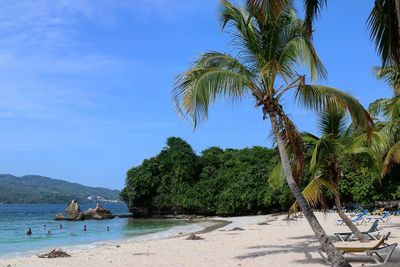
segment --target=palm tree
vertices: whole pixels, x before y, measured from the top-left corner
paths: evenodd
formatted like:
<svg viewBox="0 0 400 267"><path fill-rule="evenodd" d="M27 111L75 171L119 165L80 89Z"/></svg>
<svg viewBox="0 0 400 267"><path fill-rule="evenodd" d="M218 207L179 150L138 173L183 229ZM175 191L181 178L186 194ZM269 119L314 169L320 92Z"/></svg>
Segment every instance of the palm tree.
<svg viewBox="0 0 400 267"><path fill-rule="evenodd" d="M381 79L385 81L393 88L394 94L392 98L379 99L369 105L369 110L372 115L381 120L376 124L381 129L373 134L377 137L376 141L371 144L365 141L365 137L359 140L361 144L363 141L366 146L366 152L372 157L374 164L375 170L380 173L380 178L384 177L390 170L391 165L394 163L400 164L400 70L393 66L391 67L375 68L375 73L378 79Z"/></svg>
<svg viewBox="0 0 400 267"><path fill-rule="evenodd" d="M371 37L375 42L377 50L381 57L382 61L382 66L389 66L394 64L398 68L400 68L400 0L375 0L373 9L372 9L367 21L371 36ZM307 31L311 36L313 21L319 16L320 12L327 4L328 0L304 0L304 2L306 17Z"/></svg>
<svg viewBox="0 0 400 267"><path fill-rule="evenodd" d="M366 128L371 127L372 122L368 114L357 100L340 90L329 87L306 84L305 76L301 76L296 72L296 68L300 63L308 67L312 79L326 76L326 72L313 46L312 42L306 32L304 21L298 19L292 7L288 4L277 13L263 3L268 1L247 1L245 5L236 7L226 0L221 0L221 15L223 28L229 27L232 35L232 43L237 52L236 56L225 53L209 52L203 53L190 69L178 76L176 86L173 91L173 99L179 114L190 117L195 128L200 120L205 120L208 116L209 105L218 97L222 96L232 100L238 100L250 95L254 98L256 107L261 109L263 119L269 118L280 156L287 183L322 247L326 252L332 266L350 266L339 251L334 247L301 193L296 180L300 178L304 167L304 148L300 135L291 119L285 114L282 99L290 90L294 90L297 102L311 110L320 110L327 106L335 106L349 111L354 121ZM288 155L288 151L295 156L290 159Z"/></svg>
<svg viewBox="0 0 400 267"><path fill-rule="evenodd" d="M357 151L358 147L352 145L354 135L358 132L354 123L346 128L347 118L346 114L343 110L333 109L324 109L320 114L318 126L321 133L321 138L307 132L302 133L302 137L308 149L312 151L310 163L310 168L313 178L303 191L303 195L311 206L315 206L325 203L324 190L327 189L333 193L333 195L337 211L340 217L360 241L367 241L366 238L346 215L341 208L341 204L339 186L339 182L342 177L342 170L341 163L343 159L347 158ZM297 202L291 208L292 212L297 210ZM272 179L277 179L277 177L272 177Z"/></svg>

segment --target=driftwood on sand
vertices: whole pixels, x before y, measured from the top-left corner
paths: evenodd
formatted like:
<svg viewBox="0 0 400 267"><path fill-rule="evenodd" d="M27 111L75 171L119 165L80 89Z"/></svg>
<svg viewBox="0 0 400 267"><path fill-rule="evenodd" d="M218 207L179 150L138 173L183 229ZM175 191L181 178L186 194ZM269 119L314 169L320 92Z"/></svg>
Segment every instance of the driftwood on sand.
<svg viewBox="0 0 400 267"><path fill-rule="evenodd" d="M230 230L231 231L244 231L244 229L239 227L235 227Z"/></svg>
<svg viewBox="0 0 400 267"><path fill-rule="evenodd" d="M40 254L37 256L40 258L55 258L68 257L72 257L69 254L64 251L60 249L55 249L48 253Z"/></svg>
<svg viewBox="0 0 400 267"><path fill-rule="evenodd" d="M202 240L205 238L195 235L196 234L191 234L190 236L185 239L188 240Z"/></svg>

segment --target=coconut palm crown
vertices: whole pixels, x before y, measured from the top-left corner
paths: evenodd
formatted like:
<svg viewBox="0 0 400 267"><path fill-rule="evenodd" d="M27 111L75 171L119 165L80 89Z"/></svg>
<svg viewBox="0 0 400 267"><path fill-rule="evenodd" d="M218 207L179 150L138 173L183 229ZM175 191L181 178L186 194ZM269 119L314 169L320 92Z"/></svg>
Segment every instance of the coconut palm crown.
<svg viewBox="0 0 400 267"><path fill-rule="evenodd" d="M304 21L298 18L289 3L277 13L262 1L247 1L244 6L236 6L225 0L221 0L221 19L223 29L227 29L232 38L232 44L236 53L231 54L212 51L204 53L195 61L191 68L177 77L176 85L173 91L173 100L179 114L192 120L195 128L201 120L207 119L210 104L218 97L224 97L231 100L239 100L249 96L254 98L255 106L261 110L264 119L269 118L280 155L287 182L300 207L326 252L333 266L349 266L340 253L332 244L304 199L295 180L300 178L304 168L304 148L300 135L291 119L285 114L282 100L288 91L294 91L296 102L311 110L320 110L328 106L333 106L348 111L353 120L366 129L372 128L372 122L368 114L357 100L340 90L326 86L312 85L306 83L306 76L298 74L297 70L301 67L308 69L312 80L326 77L326 70L318 57L312 42L307 33ZM289 159L288 150L293 157Z"/></svg>

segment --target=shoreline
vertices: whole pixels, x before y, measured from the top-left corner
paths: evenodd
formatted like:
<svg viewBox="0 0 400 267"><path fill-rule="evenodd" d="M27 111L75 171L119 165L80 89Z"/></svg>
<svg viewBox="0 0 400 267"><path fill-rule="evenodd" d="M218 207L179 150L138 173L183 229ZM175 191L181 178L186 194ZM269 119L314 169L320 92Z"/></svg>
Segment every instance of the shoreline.
<svg viewBox="0 0 400 267"><path fill-rule="evenodd" d="M148 267L152 266L219 267L231 267L235 266L248 267L316 266L329 266L320 255L320 246L305 218L299 217L292 220L286 220L286 215L279 214L222 218L216 217L201 221L193 222L199 227L195 233L202 237L202 240L185 240L189 231L167 236L161 239L131 239L106 242L100 246L79 250L67 250L71 257L65 258L43 259L33 256L4 260L0 260L0 267L74 267L83 266L87 267L142 266ZM340 217L335 213L327 213L315 212L316 216L327 233L336 242L332 233L349 231L346 226L336 226L335 220ZM392 216L388 223L379 225L386 232L391 232L389 243L400 243L400 216ZM377 266L375 262L362 253L344 255L354 267L369 266ZM400 260L400 252L397 248L387 266L399 266ZM370 229L370 223L359 227L362 232Z"/></svg>
<svg viewBox="0 0 400 267"><path fill-rule="evenodd" d="M3 261L36 256L39 254L46 253L54 249L61 249L73 253L78 253L107 246L114 246L128 242L144 242L188 236L191 234L201 234L208 233L228 225L233 222L219 217L216 218L212 217L203 217L189 221L189 219L180 217L159 217L155 218L149 217L147 218L138 218L141 219L159 219L183 221L189 222L187 223L189 224L173 226L158 232L144 234L132 237L119 238L115 239L97 241L84 244L63 245L55 247L51 246L38 249L35 249L18 252L12 254L8 253L9 254L0 255L0 265Z"/></svg>

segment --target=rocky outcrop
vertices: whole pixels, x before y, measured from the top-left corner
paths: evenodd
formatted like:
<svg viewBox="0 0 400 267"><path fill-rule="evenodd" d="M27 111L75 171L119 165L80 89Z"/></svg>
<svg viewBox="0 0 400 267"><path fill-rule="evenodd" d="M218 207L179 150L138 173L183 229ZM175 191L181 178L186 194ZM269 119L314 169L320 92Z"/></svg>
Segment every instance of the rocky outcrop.
<svg viewBox="0 0 400 267"><path fill-rule="evenodd" d="M83 214L80 209L79 204L74 200L72 200L66 209L66 213L68 221L69 220L82 220L83 218Z"/></svg>
<svg viewBox="0 0 400 267"><path fill-rule="evenodd" d="M79 204L74 200L72 200L67 207L65 211L66 215L66 216L60 213L56 215L55 220L68 220L75 221L82 220L84 219L84 215L80 209Z"/></svg>
<svg viewBox="0 0 400 267"><path fill-rule="evenodd" d="M57 215L56 213L55 220L66 220L66 219L63 214L59 213Z"/></svg>
<svg viewBox="0 0 400 267"><path fill-rule="evenodd" d="M110 210L103 208L98 202L94 209L90 208L87 210L83 212L81 211L78 203L74 200L72 200L69 204L65 211L66 215L66 216L60 213L55 215L55 220L67 220L76 221L88 219L99 219L97 220L106 219L110 219L115 217L111 212Z"/></svg>
<svg viewBox="0 0 400 267"><path fill-rule="evenodd" d="M106 219L111 219L115 217L116 216L112 215L111 211L102 207L99 203L97 203L95 208L94 209L90 208L88 210L84 211L84 215L85 219L99 219L97 220Z"/></svg>

